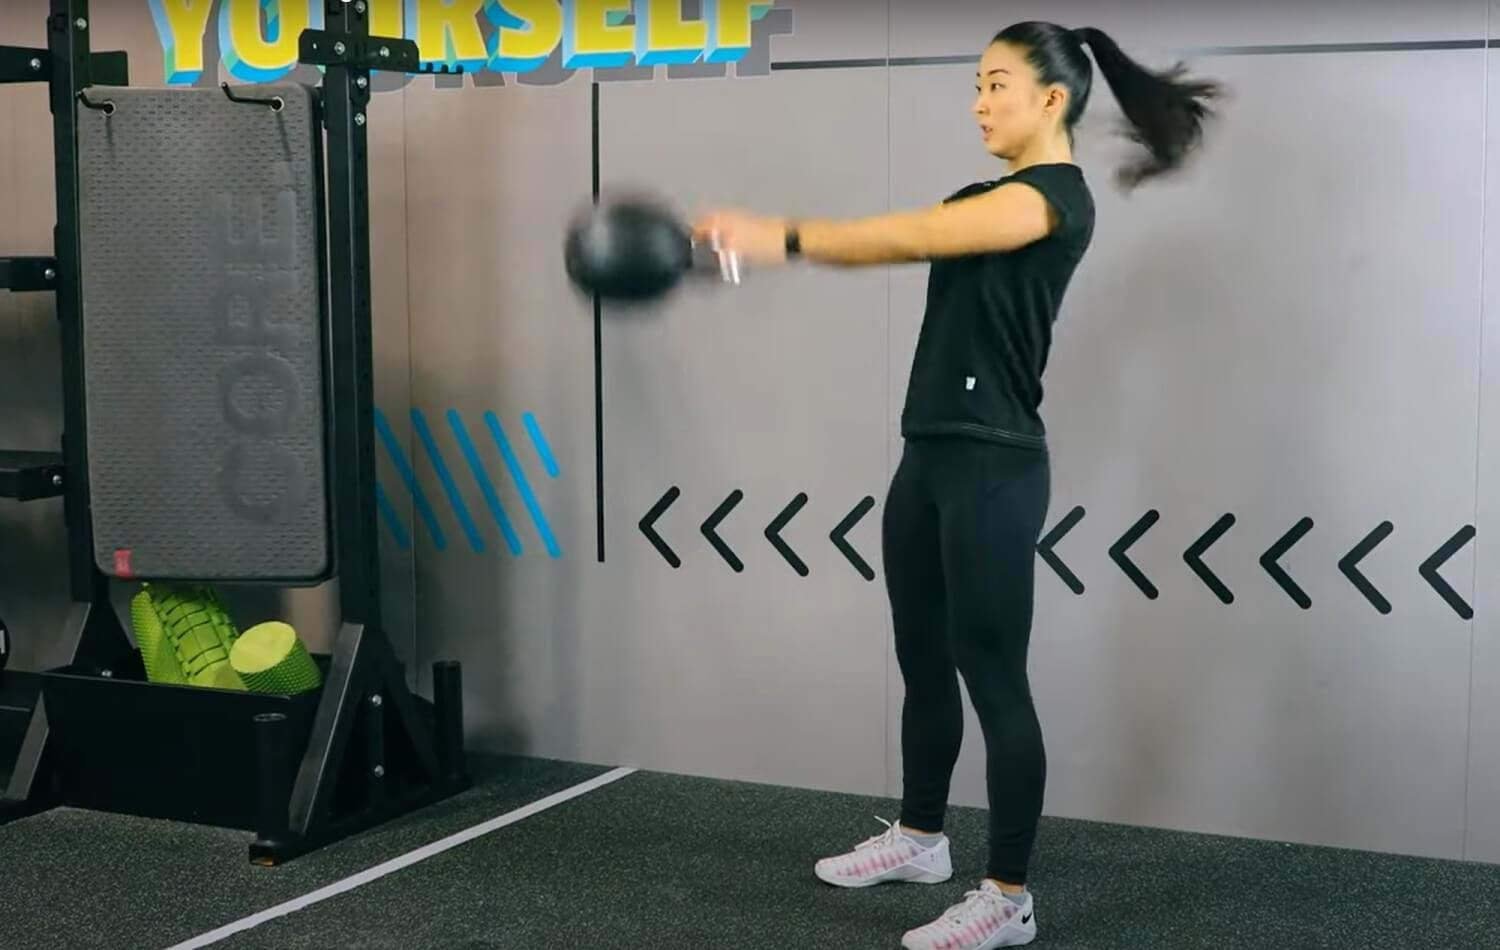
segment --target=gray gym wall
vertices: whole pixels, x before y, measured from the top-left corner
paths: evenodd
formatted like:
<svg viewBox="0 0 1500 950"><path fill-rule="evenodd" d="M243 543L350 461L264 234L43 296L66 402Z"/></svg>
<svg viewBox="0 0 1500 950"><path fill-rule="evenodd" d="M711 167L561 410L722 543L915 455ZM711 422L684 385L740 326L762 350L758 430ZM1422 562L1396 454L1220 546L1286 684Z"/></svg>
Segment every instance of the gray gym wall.
<svg viewBox="0 0 1500 950"><path fill-rule="evenodd" d="M1125 198L1112 187L1118 111L1102 83L1078 144L1100 208L1095 244L1067 299L1046 384L1055 474L1050 524L1074 523L1055 548L1081 593L1040 560L1031 672L1049 749L1048 814L1500 863L1500 603L1478 577L1500 554L1500 454L1500 302L1486 227L1500 212L1486 185L1495 80L1482 42L1500 22L1487 0L1226 4L783 0L761 30L772 63L824 66L718 78L599 76L599 139L603 190L664 190L684 210L720 202L785 214L855 215L933 202L968 182L1001 174L973 133L971 64L835 67L827 61L974 55L996 28L1029 17L1100 26L1154 65L1181 56L1234 92L1200 159L1182 176ZM558 82L418 79L377 96L371 114L378 401L417 480L414 494L382 445L380 478L408 547L382 529L391 634L421 687L433 658L463 660L471 741L483 748L844 791L898 794L900 690L880 573L879 507L901 448L895 425L920 315L925 269L752 273L738 292L690 289L650 313L606 312L601 332L604 560L598 548L594 318L565 282L559 252L563 223L591 194L592 91L587 71ZM0 611L17 629L21 667L46 667L63 600L60 505L0 506ZM46 296L0 296L0 435L7 446L45 448L57 440L56 334ZM39 253L53 220L46 98L38 88L0 88L0 253ZM95 0L95 45L130 50L134 83L162 85L161 48L145 6ZM334 629L329 590L244 607L287 612L316 646ZM1468 525L1479 530L1441 569L1475 617L1466 621L1418 572L1424 561ZM0 9L3 41L42 46L45 0L23 0ZM953 797L984 803L982 743L971 716ZM1258 560L1306 518L1313 524L1280 562L1312 603L1302 609ZM1128 552L1159 595L1150 599L1109 557L1111 546L1151 511L1158 518ZM1348 551L1389 523L1359 567L1390 608L1383 614L1338 567ZM1189 568L1183 553L1215 525L1228 527L1203 558L1229 592L1228 604ZM878 575L867 581L828 537L868 497L875 501L848 539ZM735 491L743 494L718 531L744 567L735 572L698 528ZM765 539L766 525L806 495L782 535L808 570L803 577ZM676 496L655 525L680 562L674 569L636 525L662 498ZM523 421L531 413L560 471L549 475ZM490 508L488 485L523 550L513 554ZM430 428L435 454L410 423L415 408ZM485 414L509 437L502 454Z"/></svg>

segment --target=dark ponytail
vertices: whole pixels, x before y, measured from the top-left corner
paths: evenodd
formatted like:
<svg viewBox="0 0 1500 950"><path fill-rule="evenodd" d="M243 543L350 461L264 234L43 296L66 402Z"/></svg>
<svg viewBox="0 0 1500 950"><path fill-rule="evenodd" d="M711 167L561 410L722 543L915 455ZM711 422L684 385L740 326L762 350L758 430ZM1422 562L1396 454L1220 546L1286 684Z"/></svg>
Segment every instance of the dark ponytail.
<svg viewBox="0 0 1500 950"><path fill-rule="evenodd" d="M1070 90L1072 102L1064 123L1070 134L1085 110L1092 84L1092 71L1083 48L1086 43L1127 119L1126 137L1144 147L1146 154L1118 170L1118 179L1128 189L1180 167L1193 149L1200 143L1205 122L1214 114L1206 102L1221 96L1221 85L1211 80L1185 78L1186 68L1180 63L1164 71L1150 71L1129 57L1110 36L1095 28L1072 30L1051 23L1027 22L1014 25L996 35L995 40L1024 48L1043 85L1060 83Z"/></svg>

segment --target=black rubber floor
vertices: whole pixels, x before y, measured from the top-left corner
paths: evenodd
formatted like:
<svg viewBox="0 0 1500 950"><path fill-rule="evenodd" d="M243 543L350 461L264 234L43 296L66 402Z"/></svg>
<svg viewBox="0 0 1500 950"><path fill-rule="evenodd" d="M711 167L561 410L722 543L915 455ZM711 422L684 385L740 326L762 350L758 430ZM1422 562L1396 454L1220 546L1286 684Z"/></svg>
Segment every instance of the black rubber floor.
<svg viewBox="0 0 1500 950"><path fill-rule="evenodd" d="M252 835L242 832L59 808L0 827L0 950L118 948L145 950L169 946L324 886L600 774L605 769L535 760L487 760L470 758L476 787L452 800L272 869L250 865L246 854ZM358 934L345 934L329 946L361 946Z"/></svg>
<svg viewBox="0 0 1500 950"><path fill-rule="evenodd" d="M890 801L640 773L294 914L273 920L214 945L225 948L533 948L576 947L895 948L902 934L961 898L983 871L984 813L960 808L950 820L958 872L949 884L843 891L824 886L811 876L812 861L882 829L870 816L894 814ZM1061 948L1500 948L1500 868L1048 819L1042 827L1034 879L1042 946ZM245 866L243 836L71 812L44 816L0 830L6 877L0 880L0 947L162 947L309 891L602 771L540 762L511 763L488 776L484 787L433 813L271 871Z"/></svg>

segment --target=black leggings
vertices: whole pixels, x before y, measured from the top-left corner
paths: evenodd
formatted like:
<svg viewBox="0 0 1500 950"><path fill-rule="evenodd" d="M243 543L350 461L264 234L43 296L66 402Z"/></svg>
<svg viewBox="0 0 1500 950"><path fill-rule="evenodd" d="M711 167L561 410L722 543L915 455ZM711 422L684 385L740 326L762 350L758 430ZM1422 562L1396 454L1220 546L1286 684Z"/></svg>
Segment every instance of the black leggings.
<svg viewBox="0 0 1500 950"><path fill-rule="evenodd" d="M1028 683L1027 655L1032 617L1036 547L1049 505L1050 473L1047 452L962 439L908 441L883 511L883 552L894 623L896 651L906 688L902 717L903 783L902 825L931 833L942 829L953 769L960 751L964 721L957 675L962 675L983 731L986 749L990 831L988 875L1010 884L1024 884L1043 800L1046 764L1043 742Z"/></svg>

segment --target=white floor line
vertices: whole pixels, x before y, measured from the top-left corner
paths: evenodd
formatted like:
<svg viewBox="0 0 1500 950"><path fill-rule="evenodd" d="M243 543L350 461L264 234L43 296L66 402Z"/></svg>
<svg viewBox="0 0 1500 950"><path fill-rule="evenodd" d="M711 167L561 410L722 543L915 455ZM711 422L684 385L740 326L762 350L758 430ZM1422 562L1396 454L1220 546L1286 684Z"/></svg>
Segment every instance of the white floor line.
<svg viewBox="0 0 1500 950"><path fill-rule="evenodd" d="M518 822L631 775L637 770L629 768L618 768L517 809L378 865L340 881L183 942L172 946L167 950L192 950L216 943L236 934L347 892L499 829Z"/></svg>

